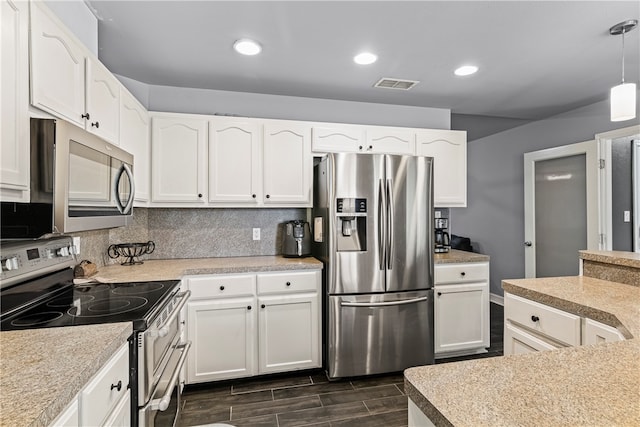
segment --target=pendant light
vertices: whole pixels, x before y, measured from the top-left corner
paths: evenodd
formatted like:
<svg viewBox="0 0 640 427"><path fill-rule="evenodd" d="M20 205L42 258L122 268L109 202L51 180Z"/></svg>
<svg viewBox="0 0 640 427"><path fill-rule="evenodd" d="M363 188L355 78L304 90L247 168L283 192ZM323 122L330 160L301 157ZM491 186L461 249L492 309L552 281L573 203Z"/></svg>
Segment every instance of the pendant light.
<svg viewBox="0 0 640 427"><path fill-rule="evenodd" d="M625 83L624 78L624 44L625 34L634 29L638 25L638 20L628 20L612 26L609 31L611 35L622 35L622 83L612 88L610 97L611 103L611 121L623 121L632 119L636 117L636 83Z"/></svg>

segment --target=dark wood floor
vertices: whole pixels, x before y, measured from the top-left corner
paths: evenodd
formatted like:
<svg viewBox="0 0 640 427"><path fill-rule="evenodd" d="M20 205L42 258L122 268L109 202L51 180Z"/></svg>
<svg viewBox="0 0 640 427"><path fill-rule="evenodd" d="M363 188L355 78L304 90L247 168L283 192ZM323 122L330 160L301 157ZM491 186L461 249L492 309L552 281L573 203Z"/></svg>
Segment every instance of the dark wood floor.
<svg viewBox="0 0 640 427"><path fill-rule="evenodd" d="M197 426L218 422L230 424L234 426L269 427L305 426L342 427L352 426L381 427L407 426L407 398L404 394L402 373L329 382L323 371L317 371L229 381L187 387L183 395L184 409L178 426ZM435 363L445 363L483 357L501 356L503 351L503 306L491 303L491 346L485 354L446 359L440 359Z"/></svg>

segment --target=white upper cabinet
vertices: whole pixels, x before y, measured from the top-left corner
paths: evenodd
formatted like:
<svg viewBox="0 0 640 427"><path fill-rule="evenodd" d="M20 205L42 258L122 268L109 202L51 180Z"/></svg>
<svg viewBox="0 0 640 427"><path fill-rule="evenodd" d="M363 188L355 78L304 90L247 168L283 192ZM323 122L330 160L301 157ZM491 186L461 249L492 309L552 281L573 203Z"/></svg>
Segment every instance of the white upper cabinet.
<svg viewBox="0 0 640 427"><path fill-rule="evenodd" d="M467 150L466 131L436 130L423 130L417 131L416 148L416 154L420 156L429 156L434 158L434 207L466 207L467 201L466 187L467 177L467 167L466 154Z"/></svg>
<svg viewBox="0 0 640 427"><path fill-rule="evenodd" d="M119 139L121 148L134 155L134 166L135 200L138 202L149 202L150 194L150 119L147 111L125 88L120 88L120 107L119 111L120 117L120 126Z"/></svg>
<svg viewBox="0 0 640 427"><path fill-rule="evenodd" d="M265 204L312 206L312 176L313 175L311 149L311 125L301 122L277 121L264 121L263 154L263 199Z"/></svg>
<svg viewBox="0 0 640 427"><path fill-rule="evenodd" d="M363 151L373 153L402 154L413 155L415 151L415 131L410 129L379 127L367 127L366 132L365 146Z"/></svg>
<svg viewBox="0 0 640 427"><path fill-rule="evenodd" d="M114 144L118 144L119 138L120 82L99 62L88 58L86 60L86 110L89 116L86 121L85 126L88 131L97 135Z"/></svg>
<svg viewBox="0 0 640 427"><path fill-rule="evenodd" d="M0 124L0 192L2 201L24 202L29 200L29 131L28 96L28 3L23 1L0 0L0 20L2 31L2 41L0 51Z"/></svg>
<svg viewBox="0 0 640 427"><path fill-rule="evenodd" d="M165 114L152 114L152 202L188 202L202 204L207 201L206 192L207 162L206 150L207 136L207 119L194 116Z"/></svg>
<svg viewBox="0 0 640 427"><path fill-rule="evenodd" d="M31 8L31 103L36 107L63 118L80 126L85 126L85 68L85 55L83 47L67 29L49 12L45 11L45 7L42 2L30 2Z"/></svg>
<svg viewBox="0 0 640 427"><path fill-rule="evenodd" d="M217 202L244 203L255 205L262 199L261 180L261 155L260 151L262 139L261 126L258 121L249 119L221 118L215 118L209 121L209 201L213 203Z"/></svg>
<svg viewBox="0 0 640 427"><path fill-rule="evenodd" d="M339 125L333 126L313 126L312 133L312 151L321 153L336 152L362 152L365 148L365 134L364 127L360 126Z"/></svg>

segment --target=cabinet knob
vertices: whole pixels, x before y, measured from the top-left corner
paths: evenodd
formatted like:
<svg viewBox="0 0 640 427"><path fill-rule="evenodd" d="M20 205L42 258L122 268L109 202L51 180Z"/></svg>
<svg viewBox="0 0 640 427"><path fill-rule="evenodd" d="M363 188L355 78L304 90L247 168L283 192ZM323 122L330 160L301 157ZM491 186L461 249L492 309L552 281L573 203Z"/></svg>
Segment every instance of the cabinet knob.
<svg viewBox="0 0 640 427"><path fill-rule="evenodd" d="M84 119L90 120L90 114L88 113L84 114L83 115L82 113L81 118L86 118Z"/></svg>
<svg viewBox="0 0 640 427"><path fill-rule="evenodd" d="M198 198L202 198L203 197L202 193L199 193L198 196Z"/></svg>
<svg viewBox="0 0 640 427"><path fill-rule="evenodd" d="M368 150L372 150L373 148L372 144L371 146L370 144L368 147Z"/></svg>
<svg viewBox="0 0 640 427"><path fill-rule="evenodd" d="M264 309L266 306L265 304L262 304L261 307L262 308Z"/></svg>
<svg viewBox="0 0 640 427"><path fill-rule="evenodd" d="M118 392L121 391L122 387L122 382L121 380L116 384L111 384L111 385L110 389L113 390L114 388L117 389Z"/></svg>
<svg viewBox="0 0 640 427"><path fill-rule="evenodd" d="M464 277L466 274L465 272L461 272L460 275Z"/></svg>
<svg viewBox="0 0 640 427"><path fill-rule="evenodd" d="M440 296L443 294L440 292L438 292L437 295Z"/></svg>
<svg viewBox="0 0 640 427"><path fill-rule="evenodd" d="M531 319L533 322L537 322L539 321L539 317L534 315L533 316L532 314Z"/></svg>
<svg viewBox="0 0 640 427"><path fill-rule="evenodd" d="M268 200L270 197L270 195L268 194L265 196Z"/></svg>
<svg viewBox="0 0 640 427"><path fill-rule="evenodd" d="M252 306L248 305L250 306L247 306L247 309L250 310L252 309Z"/></svg>
<svg viewBox="0 0 640 427"><path fill-rule="evenodd" d="M91 123L92 128L93 127L96 126L94 127L99 128L99 122L93 122L95 123Z"/></svg>
<svg viewBox="0 0 640 427"><path fill-rule="evenodd" d="M291 282L286 282L286 286L290 286L291 284Z"/></svg>
<svg viewBox="0 0 640 427"><path fill-rule="evenodd" d="M254 198L256 198L256 194L252 194L252 198L256 199Z"/></svg>
<svg viewBox="0 0 640 427"><path fill-rule="evenodd" d="M363 147L361 144L359 147L359 150L362 150L363 148Z"/></svg>
<svg viewBox="0 0 640 427"><path fill-rule="evenodd" d="M222 291L225 289L225 286L223 285L218 288Z"/></svg>

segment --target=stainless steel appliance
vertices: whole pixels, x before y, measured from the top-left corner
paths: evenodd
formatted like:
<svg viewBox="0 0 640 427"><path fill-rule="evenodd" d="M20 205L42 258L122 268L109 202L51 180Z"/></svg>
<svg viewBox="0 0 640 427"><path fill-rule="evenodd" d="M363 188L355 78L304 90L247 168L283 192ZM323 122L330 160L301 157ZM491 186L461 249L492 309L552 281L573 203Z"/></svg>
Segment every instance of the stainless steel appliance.
<svg viewBox="0 0 640 427"><path fill-rule="evenodd" d="M73 285L73 267L76 262L70 237L56 237L51 239L3 241L0 245L0 258L3 267L0 279L0 331L69 326L132 321L133 333L129 339L130 369L129 387L131 391L132 426L170 426L175 424L181 410L178 377L191 343L181 341L183 326L178 316L191 293L180 293L178 280L125 283L102 283Z"/></svg>
<svg viewBox="0 0 640 427"><path fill-rule="evenodd" d="M305 221L296 220L294 221L290 221L284 224L284 229L282 243L283 257L303 257L311 255L311 240L309 223Z"/></svg>
<svg viewBox="0 0 640 427"><path fill-rule="evenodd" d="M354 376L399 371L411 366L430 364L434 362L433 321L433 209L432 158L407 156L330 153L316 165L314 171L314 226L313 255L324 262L325 298L325 363L330 378Z"/></svg>
<svg viewBox="0 0 640 427"><path fill-rule="evenodd" d="M435 229L434 252L437 253L448 253L451 247L449 234L446 230L448 229L448 218L435 218Z"/></svg>
<svg viewBox="0 0 640 427"><path fill-rule="evenodd" d="M2 202L2 238L36 238L51 232L70 232L124 226L132 221L134 194L135 190L132 171L133 167L133 156L125 151L78 127L62 120L32 118L30 132L31 139L30 152L31 161L30 168L31 179L30 203L14 203Z"/></svg>

